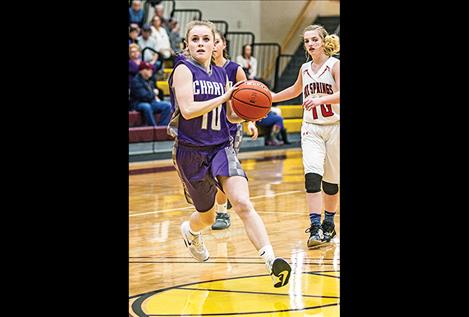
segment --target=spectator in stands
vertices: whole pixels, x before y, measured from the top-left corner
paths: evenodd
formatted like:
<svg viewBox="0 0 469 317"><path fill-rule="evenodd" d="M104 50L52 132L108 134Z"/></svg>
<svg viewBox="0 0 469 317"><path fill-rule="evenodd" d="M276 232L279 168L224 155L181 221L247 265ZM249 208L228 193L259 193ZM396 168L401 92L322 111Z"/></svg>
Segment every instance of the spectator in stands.
<svg viewBox="0 0 469 317"><path fill-rule="evenodd" d="M158 72L163 69L163 65L162 60L159 56L159 54L147 49L144 53L143 60L150 63L150 64L154 65L154 70L152 78L152 81L157 82ZM144 25L142 29L142 35L138 38L138 43L142 51L143 52L146 47L150 47L152 49L157 50L155 39L150 36L152 31L150 25Z"/></svg>
<svg viewBox="0 0 469 317"><path fill-rule="evenodd" d="M168 33L170 32L170 30L169 19L165 18L164 15L164 9L163 4L160 3L154 6L155 11L154 9L155 16L156 15L160 18L161 22L161 26L165 28Z"/></svg>
<svg viewBox="0 0 469 317"><path fill-rule="evenodd" d="M130 100L132 109L143 112L147 123L153 126L162 125L166 125L169 123L171 112L171 104L168 102L160 100L157 95L158 93L157 89L152 89L152 83L148 81L152 77L154 66L149 63L142 61L139 66L139 73L131 80L130 95ZM154 113L161 113L160 119L157 125L154 117Z"/></svg>
<svg viewBox="0 0 469 317"><path fill-rule="evenodd" d="M138 42L139 29L131 26L129 29L129 45L132 44L137 44Z"/></svg>
<svg viewBox="0 0 469 317"><path fill-rule="evenodd" d="M147 47L148 47L152 49L157 50L157 47L155 39L151 37L152 28L148 25L144 25L142 29L142 34L138 39L138 44L142 51ZM153 64L157 63L156 68L156 69L161 68L157 66L160 66L161 62L158 65L159 54L154 52L150 50L146 50L144 53L143 60L152 64Z"/></svg>
<svg viewBox="0 0 469 317"><path fill-rule="evenodd" d="M170 43L171 48L175 55L179 53L182 49L182 39L180 33L180 26L177 20L175 19L171 19L169 23L170 27L170 31L169 35Z"/></svg>
<svg viewBox="0 0 469 317"><path fill-rule="evenodd" d="M242 54L238 56L237 55L236 61L243 69L246 73L246 77L250 80L258 79L256 79L257 73L257 59L253 56L252 55L252 48L250 44L245 44L242 48Z"/></svg>
<svg viewBox="0 0 469 317"><path fill-rule="evenodd" d="M277 135L277 139L284 142L284 144L291 144L288 140L287 131L284 127L280 129L279 135ZM278 115L282 117L282 113L280 108L276 106L272 106L274 107L271 107L271 111L275 112Z"/></svg>
<svg viewBox="0 0 469 317"><path fill-rule="evenodd" d="M144 18L144 12L142 8L141 7L141 1L139 0L133 0L132 5L131 3L131 8L129 8L129 24L134 23L135 23L140 27L142 27Z"/></svg>
<svg viewBox="0 0 469 317"><path fill-rule="evenodd" d="M265 145L280 145L284 144L284 141L280 141L278 138L282 129L285 130L285 139L286 137L286 131L283 122L284 118L280 115L275 107L272 107L266 118L261 119L257 123L258 126L264 129L265 133Z"/></svg>
<svg viewBox="0 0 469 317"><path fill-rule="evenodd" d="M140 47L136 44L130 44L129 47L129 88L132 78L137 75L139 70L139 66L142 60L141 61Z"/></svg>
<svg viewBox="0 0 469 317"><path fill-rule="evenodd" d="M161 18L157 15L155 15L152 20L152 24L151 28L152 30L152 36L155 40L157 45L157 50L165 60L170 59L175 52L172 52L168 34L165 28L161 26Z"/></svg>

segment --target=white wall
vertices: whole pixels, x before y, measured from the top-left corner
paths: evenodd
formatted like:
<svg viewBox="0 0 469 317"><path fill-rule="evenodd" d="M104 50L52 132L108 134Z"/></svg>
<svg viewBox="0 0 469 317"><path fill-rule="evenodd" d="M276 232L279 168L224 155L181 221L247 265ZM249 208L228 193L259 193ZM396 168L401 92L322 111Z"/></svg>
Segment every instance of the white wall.
<svg viewBox="0 0 469 317"><path fill-rule="evenodd" d="M229 31L245 31L254 33L257 41L257 36L260 36L260 7L261 1L239 1L235 0L221 1L198 1L176 0L176 9L198 9L202 11L202 18L206 20L225 20L229 25Z"/></svg>
<svg viewBox="0 0 469 317"><path fill-rule="evenodd" d="M288 35L298 18L302 16L302 11L309 2L310 4L304 18L298 26L297 30L294 30L292 38L300 41L300 34L303 29L314 20L317 15L340 15L340 1L310 0L300 0L278 1L271 0L253 1L223 0L225 1L203 1L176 0L176 9L198 9L202 11L202 18L209 20L224 20L228 22L229 26L229 31L247 31L255 33L256 42L277 42L282 46L284 45ZM291 54L298 45L295 41L284 48L284 53Z"/></svg>

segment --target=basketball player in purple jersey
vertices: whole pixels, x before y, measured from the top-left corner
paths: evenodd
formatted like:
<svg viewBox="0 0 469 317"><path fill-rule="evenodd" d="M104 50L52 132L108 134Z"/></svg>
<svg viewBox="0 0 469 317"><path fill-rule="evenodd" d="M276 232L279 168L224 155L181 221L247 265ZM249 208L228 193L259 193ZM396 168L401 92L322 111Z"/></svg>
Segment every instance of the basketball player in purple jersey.
<svg viewBox="0 0 469 317"><path fill-rule="evenodd" d="M228 59L228 54L226 50L226 40L223 35L217 30L215 33L215 44L213 54L215 65L222 67L226 70L230 86L240 81L247 80L245 73L240 65ZM228 228L230 225L230 216L227 209L231 208L231 204L228 203L226 196L222 191L218 191L216 197L216 220L212 227L213 230L219 230ZM243 127L241 123L235 124L228 121L228 123L230 134L233 139L233 147L236 154L238 154L243 135ZM254 122L250 121L249 120L248 127L254 141L258 135L258 130Z"/></svg>
<svg viewBox="0 0 469 317"><path fill-rule="evenodd" d="M225 69L211 64L211 60L214 47L215 29L213 23L206 21L193 21L188 23L185 39L190 57L178 61L174 66L173 71L169 79L170 94L173 111L172 118L167 131L176 138L173 149L173 162L182 181L187 200L195 206L196 211L192 213L189 220L181 223L181 232L186 246L195 259L202 262L208 260L209 254L200 232L214 223L216 214L215 209L215 198L218 188L224 191L244 225L248 237L263 259L276 287L286 286L290 277L291 267L284 259L275 257L263 222L251 203L246 175L241 167L231 143L227 119L234 123L243 122L232 110L229 100L233 91L239 86L240 82L228 89L228 79Z"/></svg>

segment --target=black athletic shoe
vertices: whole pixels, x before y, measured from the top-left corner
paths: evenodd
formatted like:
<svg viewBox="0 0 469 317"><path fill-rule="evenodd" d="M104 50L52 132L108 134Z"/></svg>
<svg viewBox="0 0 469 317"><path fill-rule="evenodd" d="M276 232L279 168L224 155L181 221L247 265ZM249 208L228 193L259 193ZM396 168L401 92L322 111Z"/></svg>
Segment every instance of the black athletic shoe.
<svg viewBox="0 0 469 317"><path fill-rule="evenodd" d="M321 225L324 237L323 240L325 242L329 242L336 236L335 225L334 223L327 222L323 222L322 225Z"/></svg>
<svg viewBox="0 0 469 317"><path fill-rule="evenodd" d="M275 288L283 287L283 286L287 285L288 282L291 274L291 267L287 261L286 261L282 258L275 258L275 259L270 267L270 272L274 285Z"/></svg>
<svg viewBox="0 0 469 317"><path fill-rule="evenodd" d="M318 246L324 243L323 238L324 240L324 236L323 231L321 225L313 225L312 223L311 227L306 229L304 233L310 233L310 236L307 242L308 249L309 248L310 248Z"/></svg>
<svg viewBox="0 0 469 317"><path fill-rule="evenodd" d="M211 226L212 230L220 230L225 229L229 227L231 223L230 222L230 217L228 213L218 213L217 211L215 223Z"/></svg>

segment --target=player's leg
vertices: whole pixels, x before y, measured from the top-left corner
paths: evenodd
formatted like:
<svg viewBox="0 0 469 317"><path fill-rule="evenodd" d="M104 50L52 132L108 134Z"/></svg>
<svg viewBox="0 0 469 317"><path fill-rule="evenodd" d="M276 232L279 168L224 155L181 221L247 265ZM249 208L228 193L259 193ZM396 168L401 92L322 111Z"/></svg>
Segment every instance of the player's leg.
<svg viewBox="0 0 469 317"><path fill-rule="evenodd" d="M217 188L210 176L209 167L205 164L193 164L193 162L202 162L207 160L207 156L204 152L200 152L175 145L175 166L179 176L183 183L184 189L197 210L192 213L188 221L184 221L181 225L181 232L185 244L191 253L193 257L199 261L206 261L209 257L208 251L204 244L201 232L203 229L212 225L215 219L215 197Z"/></svg>
<svg viewBox="0 0 469 317"><path fill-rule="evenodd" d="M231 224L230 216L227 210L232 208L231 203L227 199L225 194L219 189L216 196L216 218L215 222L212 226L212 230L220 230L228 228ZM237 124L230 127L230 134L233 139L233 148L237 156L242 140L243 132L243 128L241 124Z"/></svg>
<svg viewBox="0 0 469 317"><path fill-rule="evenodd" d="M324 167L324 176L322 185L324 202L325 216L322 226L324 237L324 241L328 242L336 235L334 217L336 213L339 200L340 167L340 125L328 126L327 128L329 130L326 142L326 155Z"/></svg>
<svg viewBox="0 0 469 317"><path fill-rule="evenodd" d="M267 268L273 279L275 287L280 287L286 285L290 277L291 267L284 259L275 257L265 226L260 216L255 210L249 197L249 191L247 179L241 176L234 176L228 177L220 175L219 179L224 189L229 200L231 201L233 208L240 218L243 224L248 237L265 262Z"/></svg>
<svg viewBox="0 0 469 317"><path fill-rule="evenodd" d="M264 224L262 220L255 210L249 198L249 190L246 175L240 164L233 147L230 146L225 148L217 153L212 161L212 176L217 178L229 201L231 201L233 208L243 222L248 237L264 261L269 272L272 276L275 287L280 287L286 285L290 277L291 267L283 258L276 258L268 237Z"/></svg>
<svg viewBox="0 0 469 317"><path fill-rule="evenodd" d="M230 225L230 217L227 211L227 199L225 194L220 190L219 189L216 195L216 217L215 221L211 227L214 230L220 230L228 228Z"/></svg>
<svg viewBox="0 0 469 317"><path fill-rule="evenodd" d="M305 182L306 198L310 221L310 227L304 231L310 234L306 245L310 248L323 244L323 234L321 226L322 203L321 186L322 178L324 171L324 161L326 153L325 144L320 133L321 127L320 126L304 122L302 126L302 139L301 139L303 158L303 162L305 177Z"/></svg>

